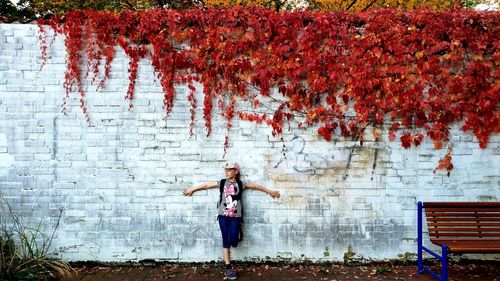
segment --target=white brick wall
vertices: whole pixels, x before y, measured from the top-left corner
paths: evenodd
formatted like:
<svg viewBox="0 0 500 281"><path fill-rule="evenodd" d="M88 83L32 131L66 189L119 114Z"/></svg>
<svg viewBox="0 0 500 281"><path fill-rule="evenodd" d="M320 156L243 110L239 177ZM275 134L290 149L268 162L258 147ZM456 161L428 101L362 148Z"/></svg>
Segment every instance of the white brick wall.
<svg viewBox="0 0 500 281"><path fill-rule="evenodd" d="M196 136L189 138L189 106L186 86L178 86L174 110L169 119L163 120L162 93L148 60L141 61L133 112L128 112L128 102L123 99L128 86L127 59L120 51L112 66L112 78L103 92L95 92L95 86L86 85L92 127L84 121L76 94L69 99L68 117L59 112L64 93L63 85L65 52L62 38L58 38L48 52L50 59L41 71L36 25L0 24L0 191L28 225L43 220L47 231L53 227L60 206L66 209L52 247L65 259L111 261L151 259L163 259L183 261L203 261L221 258L221 239L215 218L218 190L200 191L190 198L180 195L183 188L222 178L223 146L226 128L223 120L214 112L213 135L207 138L202 117L202 96L198 93ZM443 172L433 173L433 169L446 151L433 149L428 139L418 148L403 149L398 141L366 142L360 148L358 143L343 140L328 142L319 139L314 130L293 130L284 134L286 161L281 153L282 143L271 135L269 128L235 119L227 159L234 159L242 163L244 179L281 191L282 198L275 201L261 193L250 191L245 194L245 240L234 253L235 259L248 260L276 258L341 260L349 245L359 254L372 259L395 258L397 254L416 251L416 202L420 200L473 201L498 201L500 196L500 137L493 136L487 149L480 149L475 138L458 131L458 124L452 129L453 161L455 167L449 178ZM356 146L349 169L346 169L351 146Z"/></svg>

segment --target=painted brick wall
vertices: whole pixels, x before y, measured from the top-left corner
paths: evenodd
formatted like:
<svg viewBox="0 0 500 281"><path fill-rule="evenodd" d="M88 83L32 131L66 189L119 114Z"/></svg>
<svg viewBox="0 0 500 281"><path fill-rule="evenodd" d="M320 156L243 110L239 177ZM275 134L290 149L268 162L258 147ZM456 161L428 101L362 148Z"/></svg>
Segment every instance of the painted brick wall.
<svg viewBox="0 0 500 281"><path fill-rule="evenodd" d="M224 158L225 123L216 112L212 137L206 137L202 113L201 88L198 84L197 122L194 137L189 137L190 116L187 87L179 84L173 114L164 120L161 88L147 59L141 62L136 88L135 109L130 112L124 97L128 86L127 59L120 50L112 65L112 77L104 90L96 93L94 85L86 85L92 126L83 119L77 95L69 97L67 117L59 111L64 95L65 52L62 38L58 38L49 50L49 61L42 71L36 25L0 24L0 191L27 225L43 222L43 228L48 232L55 226L60 208L65 208L52 246L64 259L111 261L158 259L185 261L204 261L221 259L221 241L216 218L217 190L201 191L190 197L181 196L182 189L209 181L216 181L224 176L221 164L226 158L241 162L244 179L281 191L282 198L276 200L252 190L245 193L245 239L233 255L239 260L286 259L341 260L350 245L357 254L374 259L393 258L405 252L416 252L416 202L420 200L473 201L498 201L500 196L500 137L493 136L487 149L481 150L472 135L458 132L459 124L452 128L453 162L455 167L449 178L442 171L434 174L433 169L446 151L433 149L428 139L418 148L404 150L398 142L366 140L361 148L358 143L346 140L326 142L318 138L314 129L306 130L293 129L283 135L285 149L279 138L272 137L270 128L236 120L231 131L231 146Z"/></svg>

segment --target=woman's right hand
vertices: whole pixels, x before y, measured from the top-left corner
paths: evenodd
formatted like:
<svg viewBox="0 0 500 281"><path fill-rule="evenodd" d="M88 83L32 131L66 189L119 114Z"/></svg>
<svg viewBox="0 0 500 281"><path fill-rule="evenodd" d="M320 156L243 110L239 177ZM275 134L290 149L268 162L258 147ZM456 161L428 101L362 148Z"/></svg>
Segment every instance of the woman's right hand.
<svg viewBox="0 0 500 281"><path fill-rule="evenodd" d="M186 196L190 196L192 195L194 191L193 188L190 188L183 190L183 195Z"/></svg>

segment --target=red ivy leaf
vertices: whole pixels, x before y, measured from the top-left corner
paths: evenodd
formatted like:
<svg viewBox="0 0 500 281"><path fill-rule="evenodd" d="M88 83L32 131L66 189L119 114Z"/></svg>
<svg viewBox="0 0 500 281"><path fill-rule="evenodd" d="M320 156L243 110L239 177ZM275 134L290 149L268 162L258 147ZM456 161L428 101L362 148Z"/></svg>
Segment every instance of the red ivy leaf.
<svg viewBox="0 0 500 281"><path fill-rule="evenodd" d="M414 139L413 135L409 134L410 133L406 133L400 137L401 142L403 147L406 149L410 147L411 147L411 143L412 143Z"/></svg>
<svg viewBox="0 0 500 281"><path fill-rule="evenodd" d="M396 137L395 133L391 132L388 134L388 136L391 141L395 139Z"/></svg>

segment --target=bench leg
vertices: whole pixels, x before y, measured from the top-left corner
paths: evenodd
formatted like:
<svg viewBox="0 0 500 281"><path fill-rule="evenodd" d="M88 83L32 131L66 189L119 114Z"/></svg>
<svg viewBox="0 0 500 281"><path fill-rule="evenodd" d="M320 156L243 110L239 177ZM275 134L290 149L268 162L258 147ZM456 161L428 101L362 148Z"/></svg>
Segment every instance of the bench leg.
<svg viewBox="0 0 500 281"><path fill-rule="evenodd" d="M417 240L418 245L417 254L418 259L417 262L417 273L422 274L426 271L434 277L440 281L448 281L448 268L447 255L448 251L446 245L442 245L441 249L442 251L441 256L431 251L423 246L423 235L422 231L423 225L423 203L419 201L417 207ZM423 251L425 250L436 258L441 261L441 276L440 276L433 272L428 268L423 265Z"/></svg>
<svg viewBox="0 0 500 281"><path fill-rule="evenodd" d="M448 270L447 253L447 249L446 245L442 245L442 256L441 260L442 264L441 273L441 281L448 281Z"/></svg>
<svg viewBox="0 0 500 281"><path fill-rule="evenodd" d="M424 273L423 266L423 252L422 245L423 247L422 234L422 205L423 207L422 202L418 201L417 220L418 218L417 227L418 227L417 232L417 236L418 250L417 248L418 262L417 272L418 274L422 274Z"/></svg>

